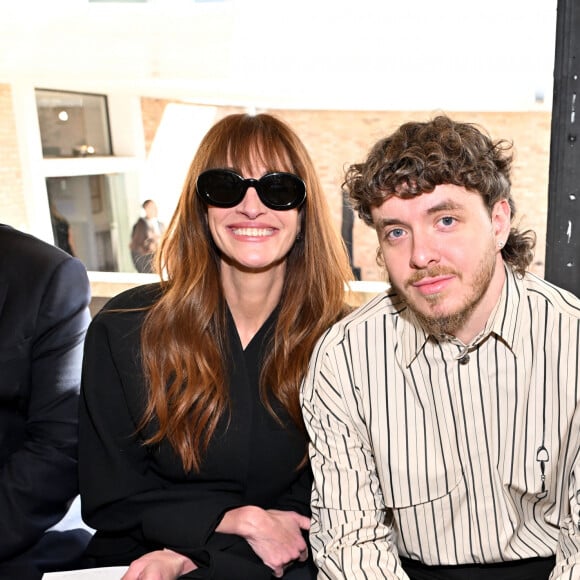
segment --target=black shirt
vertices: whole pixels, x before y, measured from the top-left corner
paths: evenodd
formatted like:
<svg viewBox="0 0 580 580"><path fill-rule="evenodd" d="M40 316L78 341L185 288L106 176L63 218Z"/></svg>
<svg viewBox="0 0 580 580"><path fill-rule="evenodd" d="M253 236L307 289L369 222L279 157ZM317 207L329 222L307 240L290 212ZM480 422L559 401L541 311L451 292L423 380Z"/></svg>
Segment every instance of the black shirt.
<svg viewBox="0 0 580 580"><path fill-rule="evenodd" d="M93 320L86 337L80 415L80 480L84 519L96 532L87 553L98 566L127 564L147 551L167 547L189 556L202 567L187 577L225 580L271 578L271 573L242 538L214 532L225 511L245 505L256 505L266 509L293 510L308 516L311 481L310 468L297 469L306 451L306 439L283 412L284 429L266 410L259 397L259 373L277 317L275 310L244 350L229 311L228 322L230 358L229 367L231 415L223 418L210 444L200 472L185 473L179 459L166 441L155 448L141 444L148 434L136 432L146 400L140 353L140 331L145 313L141 311L123 312L112 310L149 306L159 296L159 287L155 284L132 289L114 298Z"/></svg>

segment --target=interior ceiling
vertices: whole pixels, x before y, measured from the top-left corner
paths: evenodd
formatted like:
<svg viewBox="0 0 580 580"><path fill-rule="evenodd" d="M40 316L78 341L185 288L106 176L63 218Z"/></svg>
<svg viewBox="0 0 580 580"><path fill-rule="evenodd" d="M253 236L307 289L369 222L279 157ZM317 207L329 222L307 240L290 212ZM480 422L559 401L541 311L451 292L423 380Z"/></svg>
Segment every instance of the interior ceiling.
<svg viewBox="0 0 580 580"><path fill-rule="evenodd" d="M0 4L0 82L31 82L37 87L96 92L119 92L139 95L187 99L197 103L230 104L261 108L504 110L522 110L551 105L557 0L530 4L528 0L488 0L476 3L453 0L201 0L151 0L145 3L93 2L86 0L12 0Z"/></svg>

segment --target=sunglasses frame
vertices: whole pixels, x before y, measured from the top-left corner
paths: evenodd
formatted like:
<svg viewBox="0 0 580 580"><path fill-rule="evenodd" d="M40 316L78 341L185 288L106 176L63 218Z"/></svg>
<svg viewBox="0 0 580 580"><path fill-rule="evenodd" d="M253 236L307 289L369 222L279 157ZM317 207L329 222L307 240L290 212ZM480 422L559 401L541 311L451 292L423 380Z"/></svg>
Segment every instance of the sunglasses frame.
<svg viewBox="0 0 580 580"><path fill-rule="evenodd" d="M196 191L198 195L206 204L217 207L224 208L229 208L234 207L242 201L250 187L254 187L262 203L268 208L279 211L287 211L298 207L302 205L306 198L306 186L303 180L295 174L287 172L273 172L267 173L258 179L250 178L244 178L233 170L216 168L217 169L209 169L201 173L196 180ZM200 179L202 180L209 174L218 174L226 174L231 177L235 177L238 188L236 195L231 201L217 201L207 192L206 188L200 188ZM295 183L295 189L302 187L302 192L292 201L286 204L282 205L271 202L268 195L267 188L267 181L272 178L281 177L290 177Z"/></svg>

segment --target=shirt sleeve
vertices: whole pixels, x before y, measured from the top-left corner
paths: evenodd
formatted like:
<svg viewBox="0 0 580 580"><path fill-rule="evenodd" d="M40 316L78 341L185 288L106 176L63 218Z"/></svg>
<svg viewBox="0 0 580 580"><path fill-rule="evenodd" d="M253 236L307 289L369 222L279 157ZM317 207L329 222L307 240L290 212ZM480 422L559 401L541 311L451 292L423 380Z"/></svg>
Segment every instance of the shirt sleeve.
<svg viewBox="0 0 580 580"><path fill-rule="evenodd" d="M564 461L565 468L563 472L570 473L569 484L569 499L570 513L562 515L558 546L556 553L556 564L550 580L580 580L580 406L576 411L575 417L570 428L570 432L576 441L576 447L572 446L571 459L571 469L568 468L568 462Z"/></svg>
<svg viewBox="0 0 580 580"><path fill-rule="evenodd" d="M311 504L312 514L310 538L316 564L319 569L319 578L338 579L365 578L408 579L401 567L393 540L394 530L388 522L390 515L385 508L379 480L373 460L373 452L364 418L361 414L354 387L349 381L348 356L345 350L330 343L333 330L315 348L308 374L302 387L301 400L304 418L311 441L310 454L314 480Z"/></svg>
<svg viewBox="0 0 580 580"><path fill-rule="evenodd" d="M33 335L26 344L19 344L14 360L6 362L11 368L22 363L26 368L21 372L29 381L29 396L23 442L0 468L0 560L5 560L35 544L44 532L62 518L78 491L77 470L77 421L83 342L90 317L88 306L90 298L89 282L84 265L76 259L68 258L58 264L48 280L39 307Z"/></svg>

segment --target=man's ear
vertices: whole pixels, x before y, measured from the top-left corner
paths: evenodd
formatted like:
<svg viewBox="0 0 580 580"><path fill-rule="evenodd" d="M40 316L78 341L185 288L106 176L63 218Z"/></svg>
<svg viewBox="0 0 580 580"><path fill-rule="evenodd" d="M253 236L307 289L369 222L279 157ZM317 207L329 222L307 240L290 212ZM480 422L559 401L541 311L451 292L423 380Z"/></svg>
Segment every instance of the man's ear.
<svg viewBox="0 0 580 580"><path fill-rule="evenodd" d="M511 226L511 209L507 199L501 199L495 203L492 209L491 216L493 230L497 243L505 244L509 235Z"/></svg>

